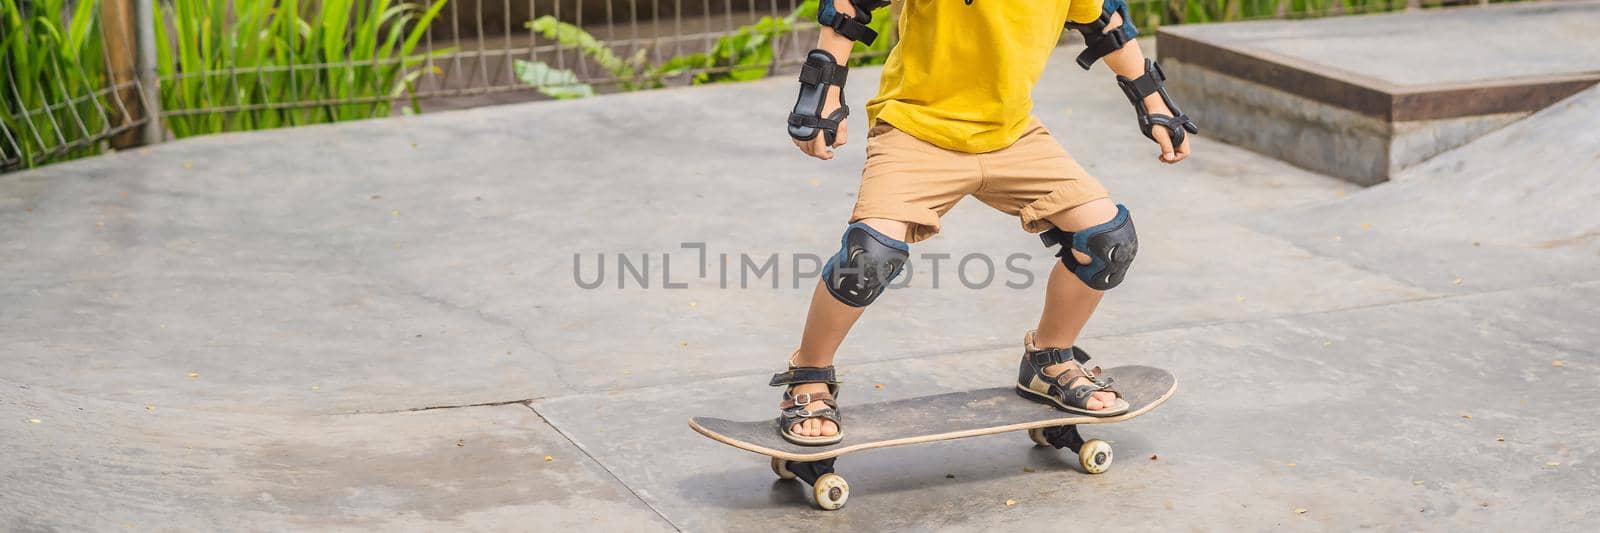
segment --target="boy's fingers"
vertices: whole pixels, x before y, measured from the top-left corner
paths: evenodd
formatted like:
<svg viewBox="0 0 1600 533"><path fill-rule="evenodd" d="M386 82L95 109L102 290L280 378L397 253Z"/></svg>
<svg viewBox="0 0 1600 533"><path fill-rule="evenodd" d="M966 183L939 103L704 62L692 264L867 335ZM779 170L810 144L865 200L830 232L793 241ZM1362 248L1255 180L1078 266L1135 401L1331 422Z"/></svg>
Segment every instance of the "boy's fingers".
<svg viewBox="0 0 1600 533"><path fill-rule="evenodd" d="M841 122L838 127L835 144L832 146L835 148L845 145L847 141L848 133L848 128L847 123Z"/></svg>
<svg viewBox="0 0 1600 533"><path fill-rule="evenodd" d="M1161 150L1160 160L1164 162L1175 162L1175 156L1170 137L1170 132L1163 128L1152 128L1152 134L1159 146Z"/></svg>
<svg viewBox="0 0 1600 533"><path fill-rule="evenodd" d="M815 146L815 139L803 141L792 139L797 148L801 150L805 154L813 157L817 157Z"/></svg>
<svg viewBox="0 0 1600 533"><path fill-rule="evenodd" d="M811 141L811 148L810 152L813 156L824 160L832 159L832 151L827 147L824 133L818 132L817 136Z"/></svg>

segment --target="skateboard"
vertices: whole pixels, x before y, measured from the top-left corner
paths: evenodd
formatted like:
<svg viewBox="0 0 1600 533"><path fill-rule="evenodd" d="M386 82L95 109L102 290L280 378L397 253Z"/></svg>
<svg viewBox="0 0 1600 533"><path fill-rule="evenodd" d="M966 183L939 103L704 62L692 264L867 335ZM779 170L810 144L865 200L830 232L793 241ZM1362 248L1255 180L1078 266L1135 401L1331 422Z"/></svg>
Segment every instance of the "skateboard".
<svg viewBox="0 0 1600 533"><path fill-rule="evenodd" d="M1051 406L1021 398L1014 386L981 389L845 407L844 438L841 443L825 446L802 446L787 442L778 434L776 416L762 421L741 422L709 417L694 417L688 426L710 439L771 458L771 470L783 480L799 479L811 485L815 505L827 511L842 508L849 496L849 484L833 470L836 457L859 451L1025 430L1036 446L1051 446L1076 452L1083 471L1095 475L1106 471L1113 462L1113 451L1109 443L1096 439L1083 440L1078 425L1114 423L1138 417L1165 402L1176 390L1176 378L1166 370L1145 366L1121 366L1104 370L1130 407L1124 414L1108 417L1093 417L1063 412Z"/></svg>

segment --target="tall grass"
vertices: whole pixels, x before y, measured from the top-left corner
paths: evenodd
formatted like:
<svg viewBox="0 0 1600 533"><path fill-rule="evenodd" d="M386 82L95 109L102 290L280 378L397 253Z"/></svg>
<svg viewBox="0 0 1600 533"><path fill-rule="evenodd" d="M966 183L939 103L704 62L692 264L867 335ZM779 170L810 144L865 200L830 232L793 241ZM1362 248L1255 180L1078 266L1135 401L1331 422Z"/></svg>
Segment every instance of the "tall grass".
<svg viewBox="0 0 1600 533"><path fill-rule="evenodd" d="M103 44L95 2L83 0L70 7L65 0L0 0L0 168L33 166L56 157L76 157L98 153L100 146L93 139L104 132L108 121L107 106L102 89L108 86Z"/></svg>
<svg viewBox="0 0 1600 533"><path fill-rule="evenodd" d="M623 59L615 55L608 44L594 37L579 26L561 21L551 16L544 16L528 23L527 27L546 38L575 48L617 79L620 92L663 87L665 79L688 74L692 85L756 80L765 77L774 62L776 40L798 29L801 21L815 20L819 0L805 0L785 17L765 16L718 38L707 52L675 56L654 65L647 64L647 50L640 49L631 58ZM560 99L585 97L595 94L593 87L582 82L571 69L558 69L543 62L518 59L515 66L518 79L548 96ZM895 39L890 33L894 20L887 6L875 11L870 26L881 35L873 44L855 43L850 60L850 66L882 64Z"/></svg>
<svg viewBox="0 0 1600 533"><path fill-rule="evenodd" d="M282 127L387 116L395 99L405 95L429 55L416 53L416 46L448 0L439 0L425 11L419 4L377 0L167 0L157 9L156 42L163 104L174 136L181 137L210 133ZM450 48L431 51L434 56L452 52Z"/></svg>

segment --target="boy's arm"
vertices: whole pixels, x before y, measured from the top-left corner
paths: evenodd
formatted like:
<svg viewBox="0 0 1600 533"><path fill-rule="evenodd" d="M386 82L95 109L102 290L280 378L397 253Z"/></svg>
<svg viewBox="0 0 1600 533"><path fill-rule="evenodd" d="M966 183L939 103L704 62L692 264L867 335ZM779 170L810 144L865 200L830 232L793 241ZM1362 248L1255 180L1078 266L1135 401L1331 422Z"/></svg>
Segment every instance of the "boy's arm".
<svg viewBox="0 0 1600 533"><path fill-rule="evenodd" d="M817 21L823 26L816 47L808 53L800 74L801 87L795 107L788 120L788 132L797 146L807 154L824 160L832 158L832 148L845 145L847 130L845 120L849 111L842 101L842 89L845 84L849 57L855 41L870 43L877 38L876 33L865 25L871 20L871 11L890 2L884 0L820 0Z"/></svg>
<svg viewBox="0 0 1600 533"><path fill-rule="evenodd" d="M1177 163L1190 154L1188 134L1198 133L1198 129L1191 120L1173 105L1164 88L1165 77L1157 64L1144 56L1137 40L1133 38L1138 32L1124 18L1128 12L1124 0L1106 0L1097 19L1086 23L1073 22L1070 17L1067 26L1084 34L1087 48L1077 59L1078 64L1086 70L1097 59L1103 57L1106 64L1117 76L1118 83L1139 114L1141 128L1145 135L1155 141L1161 148L1160 160L1168 164Z"/></svg>

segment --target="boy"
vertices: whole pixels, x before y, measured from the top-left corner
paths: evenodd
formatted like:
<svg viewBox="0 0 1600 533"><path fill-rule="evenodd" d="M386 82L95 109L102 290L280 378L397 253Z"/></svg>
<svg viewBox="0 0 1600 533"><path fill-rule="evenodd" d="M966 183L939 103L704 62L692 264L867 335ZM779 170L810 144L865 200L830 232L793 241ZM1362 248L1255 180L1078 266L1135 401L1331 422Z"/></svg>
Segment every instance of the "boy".
<svg viewBox="0 0 1600 533"><path fill-rule="evenodd" d="M1020 220L1024 230L1041 233L1046 246L1061 245L1048 281L1045 307L1036 330L1027 333L1017 386L1020 395L1073 413L1112 417L1128 407L1074 342L1104 293L1120 283L1138 248L1129 210L1111 201L1106 190L1070 157L1031 113L1031 92L1064 28L1080 31L1088 47L1077 59L1084 69L1103 57L1136 110L1143 133L1159 145L1161 162L1175 164L1189 155L1188 134L1198 130L1167 98L1160 69L1142 55L1123 0L905 0L897 8L900 40L887 58L878 95L869 101L867 158L855 207L837 254L825 265L810 306L800 346L790 358L788 371L774 375L770 385L785 387L778 428L785 440L806 446L839 443L845 436L832 357L854 322L901 270L909 255L909 246L938 232L939 218L967 194ZM821 0L817 19L825 28L801 69L801 91L787 128L798 149L824 161L848 139L842 93L852 41L872 42L877 36L865 23L887 0Z"/></svg>

